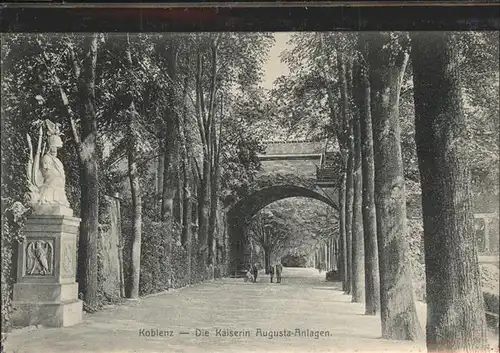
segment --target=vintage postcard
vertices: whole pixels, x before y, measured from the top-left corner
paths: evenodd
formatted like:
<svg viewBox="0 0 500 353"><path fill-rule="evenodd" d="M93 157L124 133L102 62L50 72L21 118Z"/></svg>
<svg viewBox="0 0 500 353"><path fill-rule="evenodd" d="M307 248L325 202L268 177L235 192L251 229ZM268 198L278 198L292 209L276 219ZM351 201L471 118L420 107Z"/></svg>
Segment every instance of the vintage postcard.
<svg viewBox="0 0 500 353"><path fill-rule="evenodd" d="M2 353L225 352L498 352L499 254L499 7L489 3L387 3L370 2L262 4L8 4L2 7L1 77L2 265Z"/></svg>

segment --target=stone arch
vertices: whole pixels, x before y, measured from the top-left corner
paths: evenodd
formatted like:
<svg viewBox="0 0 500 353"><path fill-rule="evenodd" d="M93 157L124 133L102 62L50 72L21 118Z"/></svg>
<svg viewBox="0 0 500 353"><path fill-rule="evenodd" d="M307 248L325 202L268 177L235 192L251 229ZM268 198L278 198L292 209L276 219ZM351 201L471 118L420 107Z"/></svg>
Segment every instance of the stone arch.
<svg viewBox="0 0 500 353"><path fill-rule="evenodd" d="M236 274L242 269L244 253L242 242L244 238L244 228L255 214L266 206L272 203L286 198L297 197L305 197L314 199L323 202L338 211L339 208L336 202L330 198L312 189L297 185L285 184L265 187L255 191L239 201L231 207L227 214L227 220L228 224L230 253L229 265L232 273Z"/></svg>

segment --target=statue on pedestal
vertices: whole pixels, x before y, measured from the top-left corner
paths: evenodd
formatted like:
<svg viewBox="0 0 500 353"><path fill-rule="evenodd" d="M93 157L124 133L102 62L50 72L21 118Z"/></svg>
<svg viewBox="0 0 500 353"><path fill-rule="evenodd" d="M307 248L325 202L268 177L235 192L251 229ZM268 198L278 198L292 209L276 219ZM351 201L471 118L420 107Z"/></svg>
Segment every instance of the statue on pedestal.
<svg viewBox="0 0 500 353"><path fill-rule="evenodd" d="M33 213L27 217L23 231L25 237L18 247L17 266L17 283L13 285L12 304L15 309L12 314L11 321L14 326L42 325L49 327L61 327L74 325L82 321L82 301L78 299L78 284L75 280L76 268L76 241L81 219L73 217L73 212L69 206L65 191L65 174L62 163L57 157L57 150L63 146L59 124L55 124L49 120L35 122L39 133L35 152L28 133L27 137L30 155L26 171L27 180L29 187L29 202L33 209Z"/></svg>
<svg viewBox="0 0 500 353"><path fill-rule="evenodd" d="M36 208L40 206L57 206L69 208L69 204L65 192L65 174L63 166L61 162L57 157L57 149L63 146L60 129L60 124L54 124L49 120L45 120L40 127L36 153L33 153L33 148L29 134L27 136L30 153L30 156L27 168L27 175L30 191L30 203ZM43 141L43 125L46 125L46 142Z"/></svg>

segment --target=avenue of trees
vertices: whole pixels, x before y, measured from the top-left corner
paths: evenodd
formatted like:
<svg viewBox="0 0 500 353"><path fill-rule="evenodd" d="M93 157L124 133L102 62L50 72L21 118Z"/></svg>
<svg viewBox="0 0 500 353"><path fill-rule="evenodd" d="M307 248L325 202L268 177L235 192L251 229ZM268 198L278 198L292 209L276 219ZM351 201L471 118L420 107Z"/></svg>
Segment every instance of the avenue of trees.
<svg viewBox="0 0 500 353"><path fill-rule="evenodd" d="M263 208L252 220L248 228L248 234L250 241L262 250L262 264L267 274L270 264L288 255L299 257L305 260L315 253L311 250L319 248L322 244L326 244L332 235L338 235L338 223L332 220L333 209L318 200L297 197L277 201Z"/></svg>
<svg viewBox="0 0 500 353"><path fill-rule="evenodd" d="M275 109L275 123L288 129L293 137L328 138L336 142L341 171L339 181L340 267L344 291L352 296L353 302L365 302L366 314L373 315L380 312L383 338L416 340L423 332L416 314L412 284L412 264L409 260L410 242L407 215L407 190L421 194L425 256L426 299L428 307L426 334L428 351L484 351L487 347L484 301L481 288L477 249L473 226L472 200L488 193L498 195L498 53L498 33L439 33L303 33L291 35L290 48L281 58L290 67L290 74L278 79L272 97Z"/></svg>
<svg viewBox="0 0 500 353"><path fill-rule="evenodd" d="M17 241L22 238L21 229L29 210L24 195L27 190L25 171L28 155L25 135L34 131L34 122L45 118L60 123L64 132L64 145L59 154L66 170L66 191L75 215L82 218L78 243L77 283L86 308L99 307L98 248L99 228L104 216L102 209L104 195L122 193L132 227L131 238L124 252L130 253L128 298L139 297L142 237L143 229L151 229L150 222L161 222L163 230L189 250L194 237L198 245L196 254L208 269L214 265L217 231L224 228L218 215L237 200L238 192L251 182L259 165L256 154L260 149L259 134L248 127L263 117L261 80L263 63L273 42L273 36L265 33L122 34L95 34L16 34L5 36L2 47L2 327L7 328L10 308L10 295L15 277L12 273L12 252ZM151 165L156 165L155 178L151 178Z"/></svg>
<svg viewBox="0 0 500 353"><path fill-rule="evenodd" d="M376 32L344 33L294 33L290 43L293 48L282 55L291 73L278 79L268 98L260 85L263 64L274 39L266 33L120 34L17 34L5 36L2 42L2 327L8 327L13 276L12 255L29 211L24 196L27 189L25 170L28 157L26 137L39 119L49 119L62 125L65 145L59 156L65 166L68 200L81 222L79 237L77 283L87 307L99 305L98 240L103 195L125 192L131 222L129 298L139 297L143 225L156 222L187 250L196 241L196 254L207 268L213 266L221 215L250 189L259 168L258 155L263 137L277 136L274 126L285 128L289 136L331 141L337 154L339 205L338 221L323 215L317 223L301 211L300 228L278 204L258 214L247 233L269 254L285 255L284 249L303 249L338 233L339 262L344 291L356 302L364 302L367 315L381 314L382 337L389 339L414 340L424 334L415 309L407 214L407 191L421 193L425 258L426 298L428 308L426 334L428 351L485 351L487 342L484 306L472 212L472 197L498 193L499 58L498 33L413 33ZM297 237L305 223L311 234ZM155 165L155 178L151 177L151 165ZM126 169L116 167L125 160Z"/></svg>

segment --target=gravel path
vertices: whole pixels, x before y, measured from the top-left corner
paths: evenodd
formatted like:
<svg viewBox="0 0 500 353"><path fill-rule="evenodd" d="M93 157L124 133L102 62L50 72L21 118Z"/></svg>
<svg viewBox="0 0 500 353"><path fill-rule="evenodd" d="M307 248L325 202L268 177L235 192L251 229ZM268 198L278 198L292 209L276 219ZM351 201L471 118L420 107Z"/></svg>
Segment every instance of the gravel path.
<svg viewBox="0 0 500 353"><path fill-rule="evenodd" d="M23 330L12 332L7 339L7 352L28 353L59 352L63 353L90 352L97 353L140 352L305 352L425 352L425 343L380 340L380 318L363 315L363 304L350 303L350 297L339 291L337 285L324 282L324 272L321 276L313 269L285 268L283 284L269 283L268 276L260 275L258 284L245 283L240 279L224 279L209 282L128 303L120 306L109 308L93 315L86 315L83 323L72 327L51 329L42 328L31 331ZM418 308L421 324L425 324L425 305L419 303Z"/></svg>

